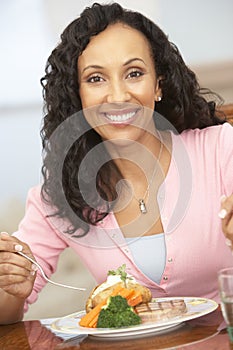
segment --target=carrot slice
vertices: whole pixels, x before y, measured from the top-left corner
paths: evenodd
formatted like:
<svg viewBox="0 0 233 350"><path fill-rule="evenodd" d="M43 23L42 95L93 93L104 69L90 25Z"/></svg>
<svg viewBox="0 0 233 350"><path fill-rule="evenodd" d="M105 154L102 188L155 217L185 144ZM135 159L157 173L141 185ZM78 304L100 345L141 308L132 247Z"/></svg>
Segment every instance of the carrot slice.
<svg viewBox="0 0 233 350"><path fill-rule="evenodd" d="M89 324L88 327L92 328L96 328L97 323L99 315L99 312L92 320Z"/></svg>
<svg viewBox="0 0 233 350"><path fill-rule="evenodd" d="M121 290L120 290L118 294L119 295L127 299L127 300L131 298L134 294L134 290L133 289L129 289L125 288Z"/></svg>
<svg viewBox="0 0 233 350"><path fill-rule="evenodd" d="M106 304L106 300L103 301L97 305L89 312L83 316L80 320L79 325L85 327L89 327L90 322L100 313L102 307Z"/></svg>
<svg viewBox="0 0 233 350"><path fill-rule="evenodd" d="M134 306L135 306L141 303L142 301L142 296L140 292L139 291L135 291L135 293L128 301L128 305L133 307Z"/></svg>
<svg viewBox="0 0 233 350"><path fill-rule="evenodd" d="M129 305L130 306L134 306L142 302L142 297L140 291L135 291L137 290L131 289L129 290L125 288L125 289L119 292L119 295L126 298Z"/></svg>
<svg viewBox="0 0 233 350"><path fill-rule="evenodd" d="M120 285L117 285L114 289L112 293L111 292L111 296L114 296L119 295L120 292L125 289L125 288ZM106 301L108 299L107 297Z"/></svg>

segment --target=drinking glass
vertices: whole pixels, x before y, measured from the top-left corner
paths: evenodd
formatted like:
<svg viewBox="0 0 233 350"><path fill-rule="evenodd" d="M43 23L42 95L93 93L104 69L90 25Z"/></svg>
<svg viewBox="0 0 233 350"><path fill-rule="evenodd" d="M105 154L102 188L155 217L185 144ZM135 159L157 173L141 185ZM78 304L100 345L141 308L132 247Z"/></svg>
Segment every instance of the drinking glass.
<svg viewBox="0 0 233 350"><path fill-rule="evenodd" d="M219 289L221 301L221 308L225 321L226 321L228 333L230 338L230 342L233 343L233 268L227 268L220 270L218 274L218 279Z"/></svg>

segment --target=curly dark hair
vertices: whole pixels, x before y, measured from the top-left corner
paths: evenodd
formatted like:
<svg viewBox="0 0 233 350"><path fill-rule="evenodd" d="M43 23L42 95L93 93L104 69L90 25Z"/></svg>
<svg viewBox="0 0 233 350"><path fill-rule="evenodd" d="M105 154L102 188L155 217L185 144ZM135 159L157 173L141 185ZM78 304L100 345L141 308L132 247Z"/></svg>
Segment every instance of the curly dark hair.
<svg viewBox="0 0 233 350"><path fill-rule="evenodd" d="M91 38L104 30L108 25L120 22L138 30L145 35L150 44L157 76L161 76L160 85L163 97L160 103L155 104L155 110L168 120L180 134L184 129L197 128L203 128L221 123L216 111L214 101L207 101L205 94L212 96L210 90L201 90L194 72L190 70L184 62L176 46L170 42L162 30L149 19L137 12L124 9L116 3L102 5L95 2L91 7L87 7L64 31L61 36L61 41L53 51L48 59L44 76L41 81L45 103L45 115L41 133L44 156L42 171L44 181L42 187L42 198L54 208L52 215L68 219L70 226L66 229L69 233L82 235L88 232L90 224L94 225L108 214L117 195L115 188L116 179L120 179L121 175L116 167L109 157L98 134L90 128L82 114L82 105L79 94L77 63L78 58L88 44ZM83 167L81 176L79 169L88 152L98 145L97 155L93 156L88 163L88 167ZM91 192L94 183L96 187L96 193ZM102 160L100 165L99 156ZM97 174L94 172L99 169Z"/></svg>

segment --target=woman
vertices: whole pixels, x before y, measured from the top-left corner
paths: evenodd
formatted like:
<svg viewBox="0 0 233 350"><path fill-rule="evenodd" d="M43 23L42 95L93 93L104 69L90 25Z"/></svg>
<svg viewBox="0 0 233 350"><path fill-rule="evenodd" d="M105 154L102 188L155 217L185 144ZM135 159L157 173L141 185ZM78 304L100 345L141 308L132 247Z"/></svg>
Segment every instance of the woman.
<svg viewBox="0 0 233 350"><path fill-rule="evenodd" d="M29 191L26 215L14 236L1 233L0 250L1 323L10 323L21 319L29 304L36 301L38 293L46 283L29 261L14 253L21 251L36 259L43 267L49 277L55 270L59 254L68 246L73 247L99 283L106 279L107 272L125 263L128 272L152 291L153 296L201 296L218 300L217 273L219 269L233 264L231 249L225 245L233 240L233 204L232 171L233 153L232 144L233 130L230 125L221 121L216 112L214 102L207 102L197 82L195 75L184 63L177 49L157 26L139 13L123 10L117 3L109 5L95 4L69 25L61 36L61 41L49 57L45 76L42 80L46 105L46 113L41 135L44 149L43 184ZM220 215L222 222L218 215L223 194Z"/></svg>

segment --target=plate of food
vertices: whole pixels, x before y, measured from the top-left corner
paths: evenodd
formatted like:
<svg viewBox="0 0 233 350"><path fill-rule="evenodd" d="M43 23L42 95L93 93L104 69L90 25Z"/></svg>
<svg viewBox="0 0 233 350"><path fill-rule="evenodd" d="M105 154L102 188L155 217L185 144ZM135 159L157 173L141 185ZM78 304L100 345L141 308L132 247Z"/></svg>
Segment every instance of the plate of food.
<svg viewBox="0 0 233 350"><path fill-rule="evenodd" d="M152 298L150 290L146 287L138 283L132 276L128 276L125 272L125 264L115 271L110 271L107 280L92 291L87 300L85 310L74 313L56 320L51 327L56 331L67 334L86 334L94 336L107 338L141 336L157 332L163 332L179 326L184 322L206 315L217 309L218 305L216 302L210 299L191 297L176 297Z"/></svg>

